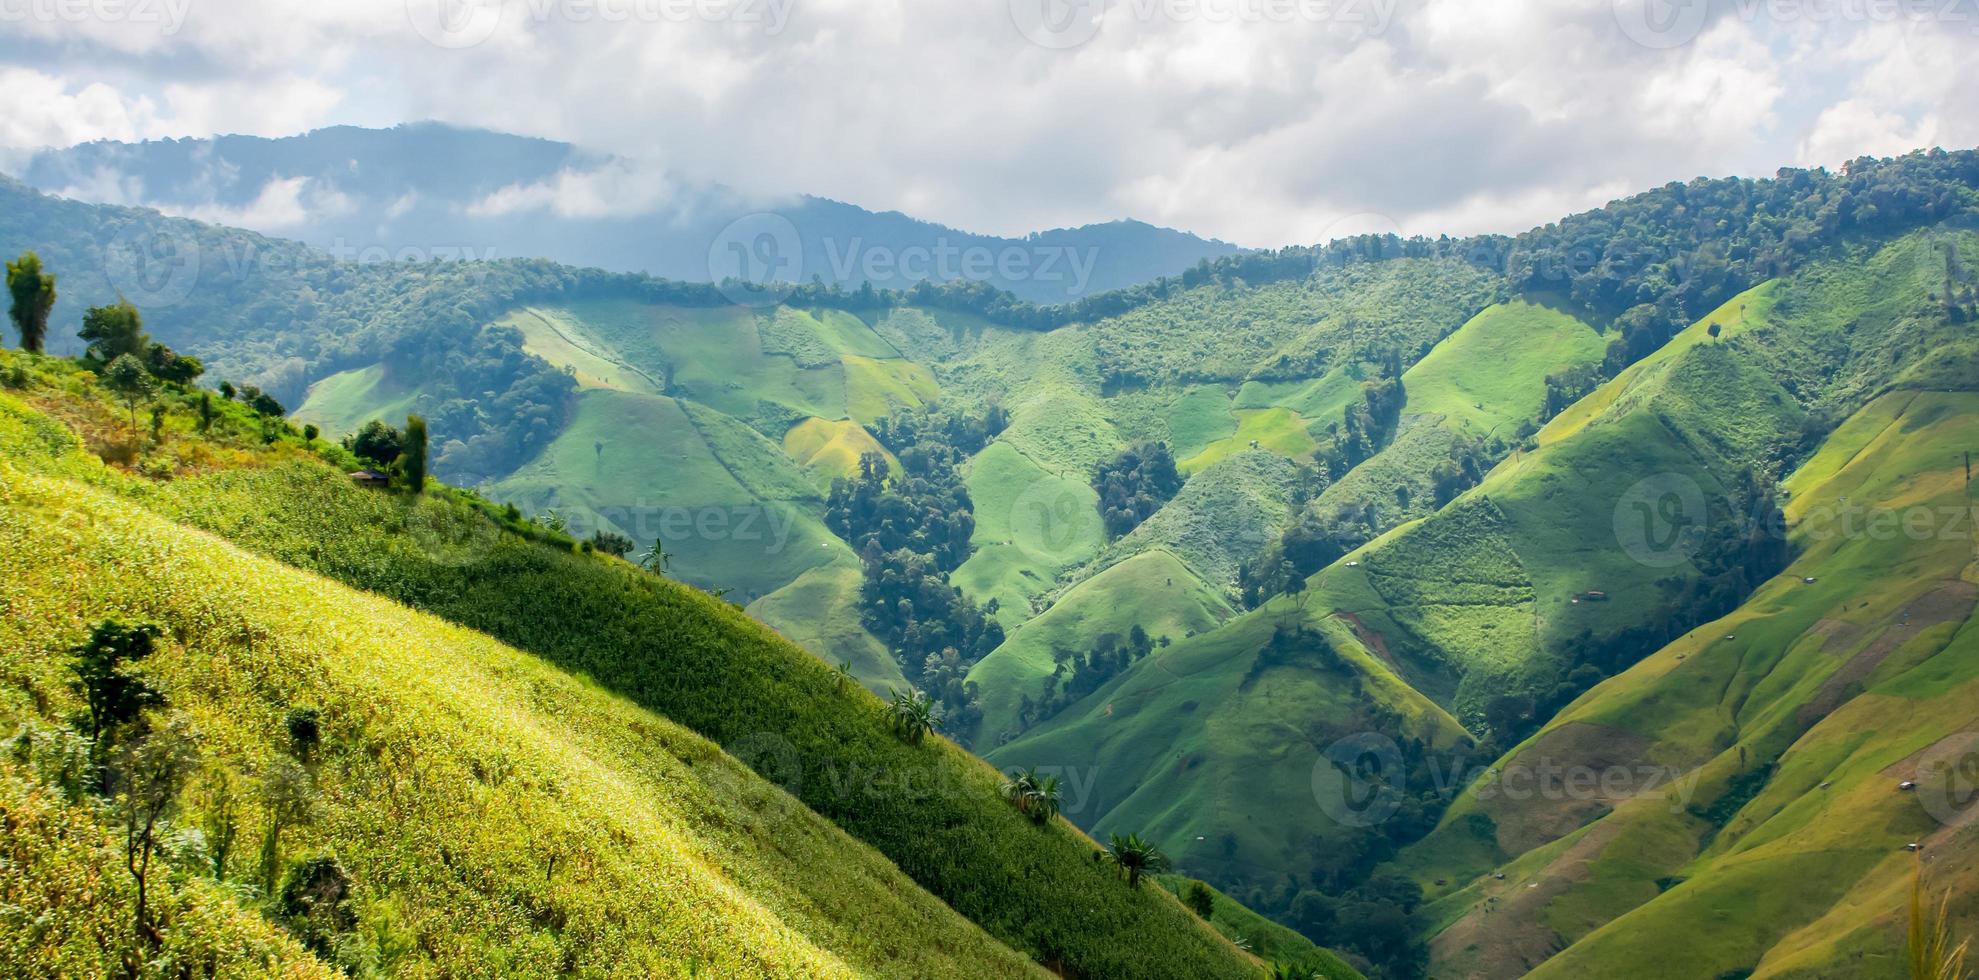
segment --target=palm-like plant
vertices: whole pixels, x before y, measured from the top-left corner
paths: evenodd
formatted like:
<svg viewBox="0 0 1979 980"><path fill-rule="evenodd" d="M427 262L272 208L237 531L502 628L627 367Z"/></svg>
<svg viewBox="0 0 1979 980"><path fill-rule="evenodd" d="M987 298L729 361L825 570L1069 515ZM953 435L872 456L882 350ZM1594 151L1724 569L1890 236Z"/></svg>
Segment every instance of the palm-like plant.
<svg viewBox="0 0 1979 980"><path fill-rule="evenodd" d="M1002 797L1038 824L1044 824L1059 813L1061 793L1058 779L1054 777L1039 778L1034 767L1006 778L1001 787Z"/></svg>
<svg viewBox="0 0 1979 980"><path fill-rule="evenodd" d="M891 699L885 710L888 721L894 733L911 745L919 745L928 733L938 728L940 722L934 711L933 698L912 690L901 692L888 688Z"/></svg>
<svg viewBox="0 0 1979 980"><path fill-rule="evenodd" d="M1010 803L1023 813L1029 813L1038 783L1034 767L1023 772L1014 774L1006 778L1001 786L1001 794L1004 800Z"/></svg>
<svg viewBox="0 0 1979 980"><path fill-rule="evenodd" d="M1110 838L1106 851L1106 858L1126 875L1130 888L1137 888L1143 874L1159 873L1169 868L1169 859L1154 845L1139 838L1137 834L1122 835L1114 834Z"/></svg>
<svg viewBox="0 0 1979 980"><path fill-rule="evenodd" d="M1914 980L1966 980L1970 975L1964 964L1970 941L1952 946L1947 910L1950 894L1933 909L1925 890L1920 861L1916 870L1910 895L1907 955L1910 977Z"/></svg>

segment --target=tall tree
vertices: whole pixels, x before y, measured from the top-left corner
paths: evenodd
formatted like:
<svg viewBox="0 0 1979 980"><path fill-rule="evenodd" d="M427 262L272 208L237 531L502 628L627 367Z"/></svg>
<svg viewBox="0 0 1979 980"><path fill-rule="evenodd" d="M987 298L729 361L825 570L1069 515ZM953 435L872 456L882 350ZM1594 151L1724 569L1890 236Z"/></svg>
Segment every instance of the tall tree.
<svg viewBox="0 0 1979 980"><path fill-rule="evenodd" d="M17 260L6 263L6 280L11 299L10 316L21 337L22 349L38 354L43 350L48 319L56 298L55 277L44 273L37 253L27 250Z"/></svg>
<svg viewBox="0 0 1979 980"><path fill-rule="evenodd" d="M138 403L149 398L155 389L155 381L139 360L131 354L123 354L114 359L104 370L101 383L127 405L133 432L137 429L135 408Z"/></svg>
<svg viewBox="0 0 1979 980"><path fill-rule="evenodd" d="M420 415L408 415L403 441L402 458L407 484L415 494L422 493L426 485L428 469L428 431L426 422Z"/></svg>
<svg viewBox="0 0 1979 980"><path fill-rule="evenodd" d="M151 343L143 328L140 312L129 301L121 300L116 304L92 308L85 313L79 337L88 342L87 356L100 363L109 363L124 355L130 355L141 358L147 356Z"/></svg>

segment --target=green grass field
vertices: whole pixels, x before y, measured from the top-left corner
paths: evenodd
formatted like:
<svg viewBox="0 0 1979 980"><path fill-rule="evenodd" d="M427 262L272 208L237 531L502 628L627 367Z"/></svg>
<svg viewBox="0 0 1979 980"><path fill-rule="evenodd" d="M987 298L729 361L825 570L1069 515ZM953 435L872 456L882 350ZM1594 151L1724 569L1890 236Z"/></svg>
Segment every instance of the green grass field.
<svg viewBox="0 0 1979 980"><path fill-rule="evenodd" d="M1060 574L1092 558L1103 544L1105 533L1097 508L1097 495L1085 481L1050 474L1005 441L996 441L972 458L965 469L964 482L973 504L976 521L972 542L974 552L952 575L952 581L975 603L998 602L997 620L1009 631L1032 617L1034 600L1058 588Z"/></svg>
<svg viewBox="0 0 1979 980"><path fill-rule="evenodd" d="M615 357L596 339L588 335L582 321L564 311L530 307L514 311L494 324L519 330L524 338L524 350L573 375L582 388L600 388L648 394L662 394L654 380L631 368Z"/></svg>
<svg viewBox="0 0 1979 980"><path fill-rule="evenodd" d="M671 572L699 585L732 589L745 604L782 588L811 568L853 561L849 548L822 526L822 507L815 484L772 444L734 420L675 399L595 389L581 394L575 421L537 460L485 489L493 499L516 503L527 514L540 515L554 509L582 533L599 526L631 536L642 551L658 540L671 557Z"/></svg>
<svg viewBox="0 0 1979 980"><path fill-rule="evenodd" d="M328 437L337 438L355 431L370 419L383 419L394 425L401 425L406 416L419 410L420 391L416 385L409 385L387 376L387 370L383 363L332 375L311 386L304 403L293 412L292 418L299 423L317 424Z"/></svg>
<svg viewBox="0 0 1979 980"><path fill-rule="evenodd" d="M58 676L46 645L64 643L90 607L163 618L209 682L185 688L187 703L231 705L204 714L264 741L279 706L304 698L326 709L331 739L365 739L337 778L354 780L338 800L377 800L394 766L424 766L425 776L398 775L407 816L349 828L350 860L367 877L389 859L415 899L383 921L439 929L417 954L480 964L603 956L598 973L764 975L1008 973L1026 966L968 927L939 939L949 907L1029 958L1093 976L1255 976L1260 966L1157 889L1132 892L1092 859L1093 843L1062 822L1038 828L997 797L998 774L942 739L910 747L880 724L877 700L726 603L615 561L520 538L457 492L438 486L422 498L361 489L288 438L263 451L243 408L227 407L227 445L194 440L184 400L166 418L176 440L147 459L172 462L178 478L157 482L125 476L79 454L64 428L0 394L0 460L51 474L0 482L11 595L43 595L29 623L34 677ZM78 402L53 389L44 393L98 440L116 433L118 415L102 400ZM815 851L799 827L858 848L812 812L886 855L875 864ZM609 907L611 927L543 936L534 916L564 908L574 926ZM612 846L545 877L538 847L581 855L604 839ZM439 857L433 835L457 829L488 835ZM715 745L783 785L803 806L737 767ZM834 923L891 919L902 924L849 936ZM486 871L487 892L460 887L462 863ZM726 779L735 774L704 807L693 781ZM834 899L828 888L855 878L870 894ZM679 914L627 917L641 899ZM46 533L49 518L68 513L74 532ZM661 807L704 808L688 819L663 819ZM391 747L403 738L424 739L415 758ZM919 902L896 869L939 898ZM587 885L566 894L557 883L564 873ZM346 594L337 582L383 595Z"/></svg>
<svg viewBox="0 0 1979 980"><path fill-rule="evenodd" d="M1039 698L1054 668L1053 651L1082 652L1092 650L1102 634L1124 639L1136 624L1153 638L1168 637L1173 641L1211 628L1232 614L1228 603L1171 554L1154 549L1127 559L1073 586L1047 610L1015 630L1004 643L974 667L968 677L983 690L984 721L974 742L985 747L999 745L1016 726L1016 713L1021 697Z"/></svg>

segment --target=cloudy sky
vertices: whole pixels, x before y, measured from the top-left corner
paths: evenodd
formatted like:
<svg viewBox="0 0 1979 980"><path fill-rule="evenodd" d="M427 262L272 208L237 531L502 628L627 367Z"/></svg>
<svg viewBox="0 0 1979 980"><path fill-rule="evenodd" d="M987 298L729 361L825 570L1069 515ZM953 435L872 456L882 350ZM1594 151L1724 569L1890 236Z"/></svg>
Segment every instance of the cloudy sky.
<svg viewBox="0 0 1979 980"><path fill-rule="evenodd" d="M379 126L424 118L564 139L682 174L765 192L803 191L997 234L1131 216L1253 246L1320 241L1341 233L1390 227L1411 233L1515 231L1647 186L1703 174L1765 175L1782 165L1833 165L1856 155L1979 144L1979 0L839 0L0 0L0 163L29 148L87 141L243 133L278 136L336 123Z"/></svg>

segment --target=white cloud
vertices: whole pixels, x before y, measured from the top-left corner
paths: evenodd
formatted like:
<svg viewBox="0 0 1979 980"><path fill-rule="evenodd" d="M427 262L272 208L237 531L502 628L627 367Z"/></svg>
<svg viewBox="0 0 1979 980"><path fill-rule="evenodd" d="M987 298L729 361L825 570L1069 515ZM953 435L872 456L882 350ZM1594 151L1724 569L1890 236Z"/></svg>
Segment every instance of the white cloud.
<svg viewBox="0 0 1979 980"><path fill-rule="evenodd" d="M492 33L467 47L436 47L415 31L406 0L260 0L251 4L195 4L174 34L127 24L0 26L25 68L0 69L9 90L35 93L0 122L0 147L227 132L282 134L340 121L374 125L422 117L563 139L630 159L666 162L679 179L720 181L753 193L808 192L982 231L1007 233L1130 216L1256 245L1309 240L1345 216L1376 213L1413 232L1515 231L1613 194L1704 174L1768 174L1778 165L1901 151L1916 143L1979 144L1979 37L1972 24L1771 17L1769 6L1719 1L1686 44L1642 45L1621 28L1615 0L1331 0L1326 19L1210 17L1238 0L1112 0L1096 37L1064 51L1028 43L1003 0L737 0L701 21L640 14L682 7L653 0L504 0ZM583 214L664 208L669 186L650 168L572 173L498 192L476 205L485 213ZM773 6L788 16L779 32L740 17ZM268 214L294 214L277 198Z"/></svg>
<svg viewBox="0 0 1979 980"><path fill-rule="evenodd" d="M673 185L663 170L654 166L615 160L592 170L562 170L549 180L503 187L466 208L474 216L500 216L545 210L561 217L586 218L647 215L655 211L669 199Z"/></svg>
<svg viewBox="0 0 1979 980"><path fill-rule="evenodd" d="M176 216L270 233L277 233L302 226L311 221L351 214L354 204L344 193L323 187L307 177L272 178L261 189L254 199L245 205L236 207L210 203L188 207L159 209Z"/></svg>

